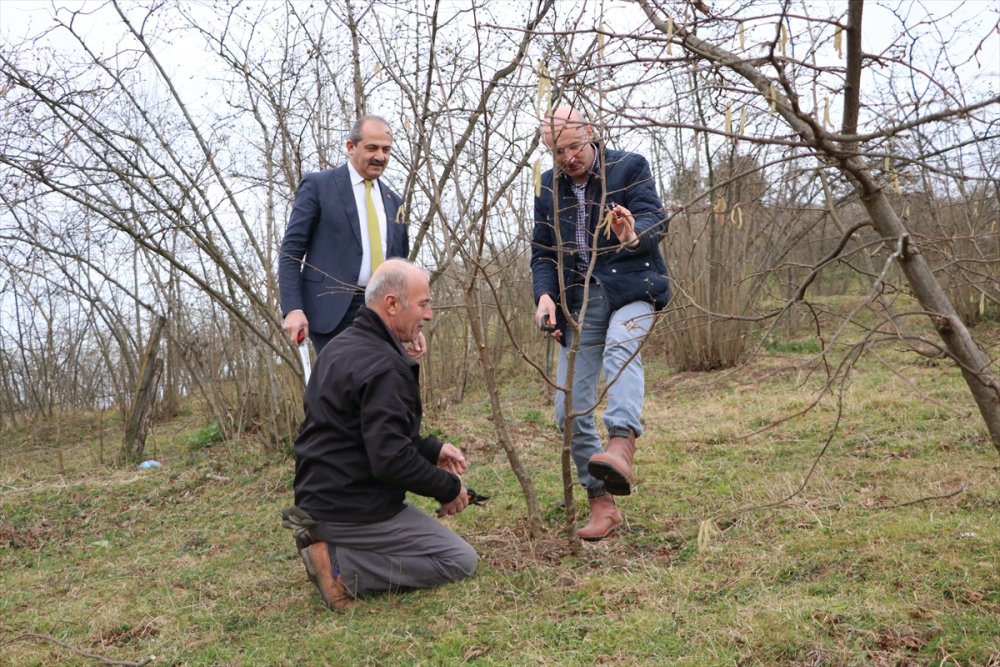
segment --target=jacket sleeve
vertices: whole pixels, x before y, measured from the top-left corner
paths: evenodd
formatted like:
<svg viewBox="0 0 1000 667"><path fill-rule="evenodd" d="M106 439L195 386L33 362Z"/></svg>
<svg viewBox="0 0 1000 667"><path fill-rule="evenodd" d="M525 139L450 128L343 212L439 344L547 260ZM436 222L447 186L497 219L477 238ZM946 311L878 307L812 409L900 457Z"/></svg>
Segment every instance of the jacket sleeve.
<svg viewBox="0 0 1000 667"><path fill-rule="evenodd" d="M559 289L558 270L558 251L555 226L558 222L553 213L553 185L551 172L543 176L541 194L534 199L534 223L532 237L531 265L533 284L534 300L536 304L542 294L548 293L558 302Z"/></svg>
<svg viewBox="0 0 1000 667"><path fill-rule="evenodd" d="M412 438L413 421L417 418L413 406L403 398L411 393L412 379L408 380L397 369L388 369L368 377L361 389L361 431L371 470L375 478L382 482L422 496L431 497L442 503L451 502L459 493L462 487L458 477L438 467L423 455L421 448L429 445Z"/></svg>
<svg viewBox="0 0 1000 667"><path fill-rule="evenodd" d="M417 439L414 443L420 453L427 461L436 466L440 456L440 451L444 444L432 434L431 436L423 436Z"/></svg>
<svg viewBox="0 0 1000 667"><path fill-rule="evenodd" d="M316 174L311 173L305 175L296 191L294 203L280 248L278 263L278 277L282 316L293 310L303 309L301 270L302 263L307 254L315 226L320 214Z"/></svg>
<svg viewBox="0 0 1000 667"><path fill-rule="evenodd" d="M650 252L659 244L665 231L664 222L664 208L656 190L655 183L648 163L645 157L633 153L624 175L625 205L633 215L635 222L635 229L640 239L640 246L634 252Z"/></svg>

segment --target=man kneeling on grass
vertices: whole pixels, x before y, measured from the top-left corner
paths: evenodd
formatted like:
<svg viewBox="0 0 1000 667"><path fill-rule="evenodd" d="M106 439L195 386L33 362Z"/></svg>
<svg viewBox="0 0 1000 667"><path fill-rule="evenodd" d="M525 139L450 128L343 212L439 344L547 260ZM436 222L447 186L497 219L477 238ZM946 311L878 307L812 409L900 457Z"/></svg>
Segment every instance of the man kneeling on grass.
<svg viewBox="0 0 1000 667"><path fill-rule="evenodd" d="M296 507L284 511L285 526L296 528L296 541L309 576L329 609L344 610L356 604L352 599L387 591L430 587L472 576L479 560L471 546L449 528L403 500L407 491L433 498L441 504L439 515L454 515L466 509L470 499L460 477L468 467L464 455L457 447L419 433L422 413L419 386L419 365L402 346L416 339L424 323L433 317L428 274L406 260L390 259L376 269L365 290L365 307L361 307L352 325L323 349L317 360L304 396L305 418L294 448L296 458L294 488Z"/></svg>

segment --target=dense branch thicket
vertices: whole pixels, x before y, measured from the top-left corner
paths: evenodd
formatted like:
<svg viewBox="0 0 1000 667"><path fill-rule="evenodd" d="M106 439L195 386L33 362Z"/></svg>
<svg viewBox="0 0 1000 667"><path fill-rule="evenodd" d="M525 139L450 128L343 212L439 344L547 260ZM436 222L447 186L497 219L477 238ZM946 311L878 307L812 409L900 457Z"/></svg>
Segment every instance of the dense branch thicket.
<svg viewBox="0 0 1000 667"><path fill-rule="evenodd" d="M869 3L862 20L843 3L705 4L646 0L636 4L517 2L231 3L217 7L174 0L33 9L31 30L6 40L0 52L0 257L0 420L16 423L73 409L116 407L127 413L151 324L166 316L161 410L170 412L184 395L200 395L227 436L251 434L274 446L295 435L302 379L296 356L280 333L274 266L292 196L302 173L341 163L347 127L359 112L380 113L394 125L394 161L388 177L404 194L415 258L433 271L437 312L426 369L428 406L461 399L471 379L497 390L497 374L513 366L542 370L544 350L533 330L527 247L535 171L549 160L537 147L538 118L553 104L574 104L593 120L610 146L648 155L671 223L664 248L676 293L647 350L682 371L735 367L778 338L810 336L803 312L840 317L857 307L827 309L821 297L835 295L879 309L882 338L907 343L920 353L949 356L963 372L998 447L1000 436L984 403L1000 401L995 348L974 336L976 324L1000 317L1000 195L996 7L975 6L976 21L889 12ZM942 338L917 334L929 315ZM837 347L824 340L818 356Z"/></svg>

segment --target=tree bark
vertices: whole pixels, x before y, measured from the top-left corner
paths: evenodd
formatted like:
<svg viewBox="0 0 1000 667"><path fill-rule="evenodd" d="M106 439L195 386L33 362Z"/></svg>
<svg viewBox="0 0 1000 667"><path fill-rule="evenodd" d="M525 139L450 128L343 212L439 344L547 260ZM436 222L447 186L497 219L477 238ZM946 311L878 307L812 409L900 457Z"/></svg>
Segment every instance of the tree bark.
<svg viewBox="0 0 1000 667"><path fill-rule="evenodd" d="M161 335L166 322L165 316L158 316L154 324L144 354L140 378L126 428L121 450L118 459L119 464L132 464L140 462L142 458L152 410L156 400L157 387L163 367L163 360L158 357Z"/></svg>
<svg viewBox="0 0 1000 667"><path fill-rule="evenodd" d="M875 180L860 156L853 156L847 160L844 169L861 198L875 229L879 232L888 247L900 247L899 264L917 300L929 317L952 357L958 364L980 412L996 449L1000 454L1000 384L987 355L976 342L933 273L917 246L913 243L908 231L893 209L881 187Z"/></svg>
<svg viewBox="0 0 1000 667"><path fill-rule="evenodd" d="M842 127L842 134L847 135L853 135L857 133L860 104L860 83L863 55L861 44L861 28L863 12L863 0L850 0L848 12L847 41L847 66L844 87L844 105Z"/></svg>

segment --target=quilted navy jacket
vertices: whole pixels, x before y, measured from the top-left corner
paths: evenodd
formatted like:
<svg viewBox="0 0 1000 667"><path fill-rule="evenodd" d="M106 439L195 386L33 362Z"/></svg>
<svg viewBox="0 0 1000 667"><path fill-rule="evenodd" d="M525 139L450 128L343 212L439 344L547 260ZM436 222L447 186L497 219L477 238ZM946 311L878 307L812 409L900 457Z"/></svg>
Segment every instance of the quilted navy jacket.
<svg viewBox="0 0 1000 667"><path fill-rule="evenodd" d="M612 311L634 301L647 301L658 311L667 304L670 294L666 267L658 246L666 231L665 213L656 189L648 163L644 157L635 153L607 150L595 144L600 156L599 169L591 173L586 190L589 213L588 222L591 248L595 231L610 207L621 204L633 214L640 245L634 250L624 249L613 233L599 232L593 276L602 286ZM558 270L560 256L566 286L583 284L583 277L576 271L576 249L575 234L578 203L568 176L560 175L553 190L554 169L542 174L540 195L535 198L535 205L531 263L535 303L546 292L557 302L557 326L565 332L565 323L560 307Z"/></svg>

